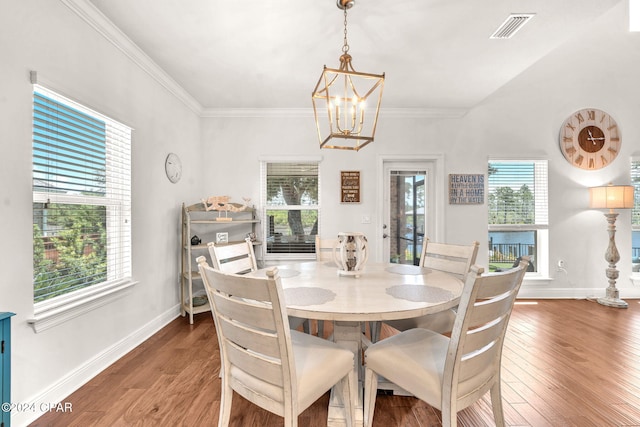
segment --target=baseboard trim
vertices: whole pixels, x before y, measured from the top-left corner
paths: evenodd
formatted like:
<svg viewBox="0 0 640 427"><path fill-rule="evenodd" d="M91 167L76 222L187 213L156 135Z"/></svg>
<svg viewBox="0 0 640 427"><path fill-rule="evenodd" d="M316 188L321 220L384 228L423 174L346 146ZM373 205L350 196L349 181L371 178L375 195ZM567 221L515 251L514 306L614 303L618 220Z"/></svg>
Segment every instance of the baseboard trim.
<svg viewBox="0 0 640 427"><path fill-rule="evenodd" d="M142 343L180 315L180 306L176 305L102 352L62 378L54 384L26 401L33 405L34 411L12 412L11 417L11 425L17 427L27 426L41 416L53 404L64 403L64 399L119 359Z"/></svg>

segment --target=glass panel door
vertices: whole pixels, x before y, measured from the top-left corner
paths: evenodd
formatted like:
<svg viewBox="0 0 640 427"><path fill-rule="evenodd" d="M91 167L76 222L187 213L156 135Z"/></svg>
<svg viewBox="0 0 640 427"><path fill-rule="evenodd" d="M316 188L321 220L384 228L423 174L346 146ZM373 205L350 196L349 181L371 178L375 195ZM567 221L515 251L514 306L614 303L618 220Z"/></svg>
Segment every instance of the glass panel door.
<svg viewBox="0 0 640 427"><path fill-rule="evenodd" d="M425 189L426 171L413 171L391 170L389 174L389 218L388 229L385 233L389 241L389 261L393 263L419 265L420 258L425 231L426 218Z"/></svg>

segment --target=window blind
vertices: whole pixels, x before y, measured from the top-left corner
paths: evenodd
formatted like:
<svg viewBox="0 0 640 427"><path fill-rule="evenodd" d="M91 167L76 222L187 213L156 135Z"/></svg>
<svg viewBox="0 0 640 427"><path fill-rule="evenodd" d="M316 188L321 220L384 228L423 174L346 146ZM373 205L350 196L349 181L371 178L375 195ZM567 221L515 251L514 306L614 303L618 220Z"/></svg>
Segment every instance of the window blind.
<svg viewBox="0 0 640 427"><path fill-rule="evenodd" d="M131 185L130 160L131 129L123 125L40 86L34 87L33 112L33 193L34 301L38 302L94 285L119 281L131 277Z"/></svg>
<svg viewBox="0 0 640 427"><path fill-rule="evenodd" d="M317 234L319 218L319 167L318 162L263 162L263 178L262 193L265 209L265 234L267 242L266 249L267 255L276 253L280 257L287 254L315 254L315 235Z"/></svg>
<svg viewBox="0 0 640 427"><path fill-rule="evenodd" d="M547 161L531 161L505 160L503 161L490 161L488 171L489 215L489 224L548 225L548 172Z"/></svg>

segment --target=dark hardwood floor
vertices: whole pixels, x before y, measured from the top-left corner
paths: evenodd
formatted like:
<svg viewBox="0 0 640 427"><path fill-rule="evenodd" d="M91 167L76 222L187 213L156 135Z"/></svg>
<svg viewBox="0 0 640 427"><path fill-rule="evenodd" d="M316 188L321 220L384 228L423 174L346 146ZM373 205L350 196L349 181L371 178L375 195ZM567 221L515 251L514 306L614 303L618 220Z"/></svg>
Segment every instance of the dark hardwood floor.
<svg viewBox="0 0 640 427"><path fill-rule="evenodd" d="M509 426L598 426L640 426L640 300L630 300L630 309L614 309L583 300L520 301L514 310L507 335L503 357L503 396L506 421ZM185 318L178 318L64 400L73 404L72 413L47 413L30 425L35 427L54 426L204 426L217 425L220 390L218 348L211 315L206 313L197 315L193 326ZM380 395L377 400L374 425L381 427L398 426L409 427L440 426L440 412L412 397ZM283 426L283 420L253 405L236 395L233 404L231 426ZM488 396L458 414L458 425L473 427L494 425ZM328 394L300 415L299 426L317 427L326 425ZM394 333L392 329L384 327L382 336Z"/></svg>

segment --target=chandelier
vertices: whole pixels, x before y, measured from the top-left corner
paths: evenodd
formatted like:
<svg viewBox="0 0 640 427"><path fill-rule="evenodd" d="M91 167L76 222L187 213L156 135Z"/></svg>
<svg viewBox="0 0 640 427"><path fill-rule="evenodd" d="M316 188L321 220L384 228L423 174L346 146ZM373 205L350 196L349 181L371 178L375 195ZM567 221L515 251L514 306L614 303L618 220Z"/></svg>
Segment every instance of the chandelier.
<svg viewBox="0 0 640 427"><path fill-rule="evenodd" d="M321 76L312 94L313 109L321 148L351 150L357 151L374 140L385 77L384 73L379 75L354 71L347 38L347 12L354 4L354 0L337 0L337 6L344 11L344 41L340 58L340 65L338 69L329 68L325 65Z"/></svg>

